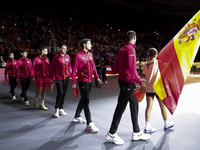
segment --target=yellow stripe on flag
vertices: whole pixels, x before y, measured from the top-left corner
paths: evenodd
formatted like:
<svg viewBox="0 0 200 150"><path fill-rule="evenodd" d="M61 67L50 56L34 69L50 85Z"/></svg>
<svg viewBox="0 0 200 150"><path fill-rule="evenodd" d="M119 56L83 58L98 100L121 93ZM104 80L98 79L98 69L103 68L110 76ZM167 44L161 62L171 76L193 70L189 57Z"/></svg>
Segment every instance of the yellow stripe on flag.
<svg viewBox="0 0 200 150"><path fill-rule="evenodd" d="M190 71L197 52L199 48L200 42L200 11L197 12L195 16L194 15L187 24L177 33L173 39L174 46L176 54L178 58L178 61L180 65L184 80L185 82ZM162 79L161 75L160 75L153 85L154 90L161 100L165 100L164 99L169 96L166 93L165 87L163 83L163 79ZM172 63L168 65L173 65L173 63ZM166 66L166 68L168 67L172 67L170 66ZM171 40L168 44L170 45ZM162 61L163 60L159 61L162 62ZM166 47L168 46L167 44ZM180 91L182 90L181 88Z"/></svg>
<svg viewBox="0 0 200 150"><path fill-rule="evenodd" d="M167 98L167 94L166 94L164 86L160 75L159 77L154 83L153 87L155 91L161 100L163 100L166 96Z"/></svg>
<svg viewBox="0 0 200 150"><path fill-rule="evenodd" d="M187 78L187 77L190 72L191 68L200 44L200 10L181 30L174 38L174 44L178 59L180 64L184 79L185 82Z"/></svg>

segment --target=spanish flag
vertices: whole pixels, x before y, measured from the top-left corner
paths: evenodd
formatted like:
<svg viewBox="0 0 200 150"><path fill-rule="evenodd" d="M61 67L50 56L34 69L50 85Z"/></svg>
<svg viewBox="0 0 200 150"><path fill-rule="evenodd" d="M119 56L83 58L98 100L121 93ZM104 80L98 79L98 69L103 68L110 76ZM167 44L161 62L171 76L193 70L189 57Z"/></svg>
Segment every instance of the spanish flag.
<svg viewBox="0 0 200 150"><path fill-rule="evenodd" d="M165 105L169 110L171 114L173 114L177 106L179 97L182 91L183 87L191 68L193 62L200 45L200 11L197 12L192 18L175 36L160 52L158 56L158 63L160 72L160 76L156 81L153 86L156 93L163 102Z"/></svg>

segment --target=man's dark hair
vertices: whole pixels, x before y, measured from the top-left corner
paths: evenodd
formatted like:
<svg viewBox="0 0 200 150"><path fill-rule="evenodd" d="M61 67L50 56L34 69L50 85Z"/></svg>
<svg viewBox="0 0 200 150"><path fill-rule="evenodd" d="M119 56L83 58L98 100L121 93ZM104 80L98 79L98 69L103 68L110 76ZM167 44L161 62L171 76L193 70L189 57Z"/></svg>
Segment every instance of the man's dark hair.
<svg viewBox="0 0 200 150"><path fill-rule="evenodd" d="M136 37L136 32L131 30L129 31L125 34L125 38L127 42L128 40L128 42L132 40L134 37L135 35Z"/></svg>
<svg viewBox="0 0 200 150"><path fill-rule="evenodd" d="M20 51L22 52L20 53L28 52L24 49Z"/></svg>
<svg viewBox="0 0 200 150"><path fill-rule="evenodd" d="M9 57L12 53L14 56L14 53L12 52L9 54Z"/></svg>
<svg viewBox="0 0 200 150"><path fill-rule="evenodd" d="M62 48L62 46L66 46L67 48L67 45L63 43L60 45L60 48Z"/></svg>
<svg viewBox="0 0 200 150"><path fill-rule="evenodd" d="M48 47L47 46L43 46L41 50L42 51L46 49L48 50Z"/></svg>
<svg viewBox="0 0 200 150"><path fill-rule="evenodd" d="M83 49L83 44L85 44L89 41L91 41L91 39L87 38L85 38L81 40L80 43Z"/></svg>

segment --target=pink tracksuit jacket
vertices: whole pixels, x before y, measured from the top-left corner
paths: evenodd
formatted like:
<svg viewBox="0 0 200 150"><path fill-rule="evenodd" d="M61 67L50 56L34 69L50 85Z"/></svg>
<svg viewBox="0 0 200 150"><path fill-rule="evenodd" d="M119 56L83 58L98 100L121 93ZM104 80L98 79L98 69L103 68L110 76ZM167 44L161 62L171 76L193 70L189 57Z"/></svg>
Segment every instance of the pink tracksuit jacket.
<svg viewBox="0 0 200 150"><path fill-rule="evenodd" d="M69 77L72 71L71 70L71 63L70 56L66 54L63 57L60 52L59 54L58 52L58 54L54 56L52 62L51 61L50 77L50 78L54 79L53 78L55 75L55 79L58 80L64 80L68 77Z"/></svg>
<svg viewBox="0 0 200 150"><path fill-rule="evenodd" d="M39 78L43 77L41 78L45 77L49 77L50 65L49 59L45 56L41 57L43 56L38 56L34 58L33 62L32 71L34 72L35 78L36 78L40 77Z"/></svg>
<svg viewBox="0 0 200 150"><path fill-rule="evenodd" d="M8 74L8 76L16 77L17 69L16 71L17 60L13 59L14 60L9 59L6 63L5 71L4 74L6 79Z"/></svg>
<svg viewBox="0 0 200 150"><path fill-rule="evenodd" d="M83 50L79 52L74 56L73 66L72 75L72 84L76 84L76 73L78 77L78 81L81 82L81 81L92 82L92 76L94 73L94 77L98 80L99 78L97 73L96 68L93 57L92 53L88 52L87 53Z"/></svg>
<svg viewBox="0 0 200 150"><path fill-rule="evenodd" d="M119 51L117 56L116 65L116 66L118 70L119 76L118 74L118 79L128 83L133 83L133 81L135 81L140 84L142 83L142 81L139 76L136 69L136 58L135 45L134 45L131 43L126 43Z"/></svg>
<svg viewBox="0 0 200 150"><path fill-rule="evenodd" d="M28 58L23 58L23 57L19 59L17 63L16 70L17 68L17 77L19 77L26 78L31 77L33 76L32 67L32 63L30 59Z"/></svg>

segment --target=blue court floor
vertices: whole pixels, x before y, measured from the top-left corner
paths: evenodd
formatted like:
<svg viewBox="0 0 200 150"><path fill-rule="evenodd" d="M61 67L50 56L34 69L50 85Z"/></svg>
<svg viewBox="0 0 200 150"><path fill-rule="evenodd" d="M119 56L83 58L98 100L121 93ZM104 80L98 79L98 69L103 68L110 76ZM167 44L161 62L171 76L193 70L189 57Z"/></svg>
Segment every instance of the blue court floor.
<svg viewBox="0 0 200 150"><path fill-rule="evenodd" d="M129 107L128 105L124 113L118 130L118 134L125 142L123 146L118 146L108 141L105 136L110 126L113 115L116 105L119 92L118 82L117 76L112 76L108 77L108 84L104 84L101 89L96 88L92 88L90 99L90 104L92 119L96 126L100 129L98 133L91 133L85 130L86 126L85 124L77 124L72 122L73 117L80 97L74 98L71 86L72 82L70 81L68 90L64 106L64 110L68 113L67 116L61 116L58 118L53 118L56 93L56 87L52 94L48 88L47 92L45 104L49 109L46 111L33 108L33 101L36 89L36 84L32 83L28 92L28 96L30 101L30 106L25 106L23 102L19 101L11 101L11 99L8 95L9 88L5 85L0 85L0 150L199 150L200 132L200 83L200 75L190 75L187 80L179 100L178 106L173 116L168 112L168 121L175 121L175 125L171 130L167 131L163 130L164 125L157 100L155 98L153 109L151 115L151 125L156 128L156 132L152 134L150 140L144 141L131 141L132 129ZM139 124L142 131L145 126L145 117L146 97L139 105ZM17 87L15 91L17 96L21 93L21 89ZM85 119L83 111L81 116Z"/></svg>

